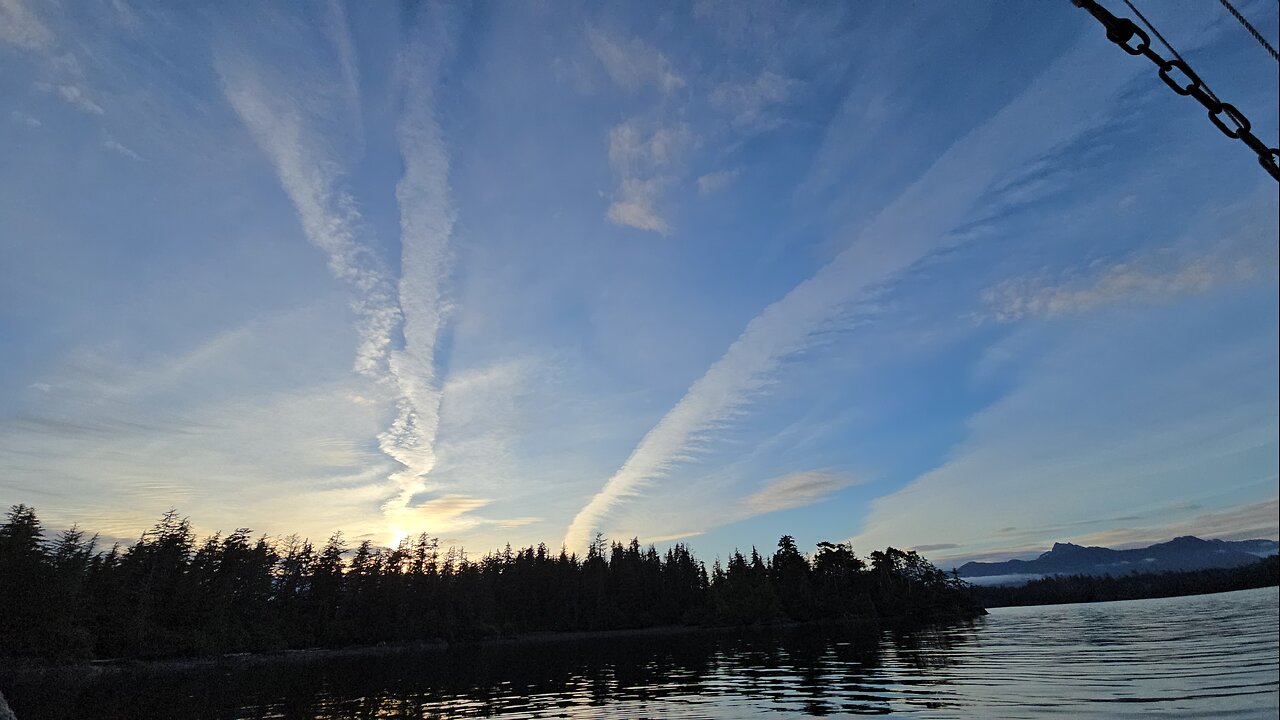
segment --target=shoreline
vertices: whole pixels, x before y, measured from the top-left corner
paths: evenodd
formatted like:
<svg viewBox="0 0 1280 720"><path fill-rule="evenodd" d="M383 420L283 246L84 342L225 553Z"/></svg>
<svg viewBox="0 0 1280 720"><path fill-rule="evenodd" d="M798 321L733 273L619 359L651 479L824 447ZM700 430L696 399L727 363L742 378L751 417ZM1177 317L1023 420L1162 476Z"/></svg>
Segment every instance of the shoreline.
<svg viewBox="0 0 1280 720"><path fill-rule="evenodd" d="M1202 596L1275 587L1269 584L1262 586L1125 599L1007 605L976 608L971 612L946 613L923 618L877 617L760 623L748 625L671 625L603 630L537 631L503 635L491 635L464 640L438 640L339 647L324 647L228 653L215 655L165 658L108 658L49 664L35 659L10 659L8 666L0 665L0 676L43 675L67 673L99 675L132 672L185 672L214 667L308 663L337 659L375 658L403 654L436 653L459 649L582 642L690 635L718 635L755 634L802 629L833 627L919 628L961 622L971 622L989 614L990 610L1063 606Z"/></svg>
<svg viewBox="0 0 1280 720"><path fill-rule="evenodd" d="M329 660L385 657L401 654L436 653L459 649L582 642L690 635L717 635L755 634L808 628L839 627L924 627L959 622L971 622L986 615L988 611L980 608L971 614L957 613L916 619L896 618L853 618L841 620L792 621L747 625L668 625L626 629L563 631L538 631L505 635L494 635L459 641L437 640L330 648L322 647L268 651L228 653L216 655L169 658L109 658L60 663L45 663L37 660L21 661L8 667L0 667L0 676L76 674L96 676L132 672L183 672L227 666L239 667L295 663L303 664Z"/></svg>
<svg viewBox="0 0 1280 720"><path fill-rule="evenodd" d="M1079 605L1104 605L1130 602L1176 600L1234 593L1251 592L1261 590L1280 590L1280 585L1272 584L1255 586L1204 592L1194 592L1175 595L1153 595L1141 597L1094 600L1084 600L1067 602L1023 604L1015 605L993 605L987 608L989 612L1008 610L1065 607Z"/></svg>

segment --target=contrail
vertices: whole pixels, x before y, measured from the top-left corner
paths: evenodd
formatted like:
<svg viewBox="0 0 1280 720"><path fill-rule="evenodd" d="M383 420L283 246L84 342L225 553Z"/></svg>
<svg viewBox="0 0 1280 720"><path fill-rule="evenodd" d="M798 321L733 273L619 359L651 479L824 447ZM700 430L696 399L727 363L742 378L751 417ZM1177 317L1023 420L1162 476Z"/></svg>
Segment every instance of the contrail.
<svg viewBox="0 0 1280 720"><path fill-rule="evenodd" d="M985 123L954 143L922 176L876 216L837 257L753 319L727 351L689 389L674 407L646 434L621 467L575 516L564 537L565 546L583 548L604 517L619 504L639 493L678 464L692 459L712 431L733 419L754 395L773 381L776 369L787 357L812 345L818 335L850 308L928 255L952 242L949 235L997 180L1095 126L1101 119L1078 97L1101 97L1116 90L1134 74L1130 70L1082 71L1097 64L1090 50L1077 44L1049 67L1031 86Z"/></svg>
<svg viewBox="0 0 1280 720"><path fill-rule="evenodd" d="M403 91L403 108L396 132L406 169L395 190L401 216L401 276L398 289L403 321L404 348L391 353L389 369L401 392L396 422L379 437L381 449L405 468L392 476L401 491L383 506L389 517L407 513L413 495L428 488L424 478L436 464L435 444L440 420L441 385L435 369L436 342L445 318L444 284L449 268L449 244L455 217L448 184L449 158L440 127L434 115L435 83L446 48L444 22L431 17L425 30L436 37L417 40L400 58L400 74Z"/></svg>
<svg viewBox="0 0 1280 720"><path fill-rule="evenodd" d="M367 232L353 197L341 187L340 162L315 125L324 121L313 97L302 103L277 87L268 87L246 63L219 54L217 64L224 94L270 161L295 207L308 240L328 255L330 272L350 287L360 340L353 368L393 392L396 417L378 438L380 450L402 467L389 477L398 492L382 506L394 529L413 523L411 503L415 494L429 489L425 478L435 466L442 386L435 367L437 338L445 319L444 283L449 269L448 247L455 218L448 187L449 157L434 110L436 76L447 49L447 24L440 17L428 16L419 30L430 37L414 42L398 59L403 106L396 133L406 169L395 189L401 217L401 277L395 283L363 235ZM348 102L358 96L350 42L344 27L333 30Z"/></svg>
<svg viewBox="0 0 1280 720"><path fill-rule="evenodd" d="M350 194L340 189L336 163L318 148L324 144L315 141L296 104L287 95L268 89L257 75L241 63L226 62L219 56L218 69L225 95L273 166L286 193L293 202L307 239L327 255L330 273L348 285L353 294L352 307L358 317L359 344L353 368L362 375L383 380L388 373L388 351L401 319L394 286L362 237L362 219Z"/></svg>

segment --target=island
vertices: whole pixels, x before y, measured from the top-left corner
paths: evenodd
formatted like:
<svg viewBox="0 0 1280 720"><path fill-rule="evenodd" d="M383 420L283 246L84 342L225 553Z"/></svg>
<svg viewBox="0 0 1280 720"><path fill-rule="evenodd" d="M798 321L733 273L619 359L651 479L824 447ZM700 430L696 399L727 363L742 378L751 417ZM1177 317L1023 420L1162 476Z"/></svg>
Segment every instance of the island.
<svg viewBox="0 0 1280 720"><path fill-rule="evenodd" d="M421 643L462 643L539 634L635 631L829 622L924 622L975 618L985 613L964 581L940 570L915 552L888 548L859 557L847 543L821 542L811 555L801 551L791 536L782 536L771 554L736 552L708 566L680 542L661 553L654 546L595 539L583 555L542 545L497 551L475 558L424 533L388 549L365 540L351 549L338 532L318 546L303 538L254 538L246 528L197 540L188 519L170 510L132 545L99 550L95 540L74 527L48 540L33 508L15 505L0 528L0 657L62 663L93 660L183 658L315 648L354 648Z"/></svg>

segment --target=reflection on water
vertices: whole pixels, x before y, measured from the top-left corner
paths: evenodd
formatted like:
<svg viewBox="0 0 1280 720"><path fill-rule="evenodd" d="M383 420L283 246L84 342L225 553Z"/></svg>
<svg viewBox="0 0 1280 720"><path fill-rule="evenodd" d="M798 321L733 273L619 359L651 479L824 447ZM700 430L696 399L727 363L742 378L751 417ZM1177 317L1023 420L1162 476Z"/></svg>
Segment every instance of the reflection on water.
<svg viewBox="0 0 1280 720"><path fill-rule="evenodd" d="M142 672L93 680L5 681L19 718L463 718L662 718L835 717L869 714L939 717L1023 718L1059 714L1082 716L1276 717L1280 679L1276 588L1206 596L1084 605L1000 609L974 624L905 632L792 630L749 634L702 634L499 646L286 666L226 667L182 673Z"/></svg>

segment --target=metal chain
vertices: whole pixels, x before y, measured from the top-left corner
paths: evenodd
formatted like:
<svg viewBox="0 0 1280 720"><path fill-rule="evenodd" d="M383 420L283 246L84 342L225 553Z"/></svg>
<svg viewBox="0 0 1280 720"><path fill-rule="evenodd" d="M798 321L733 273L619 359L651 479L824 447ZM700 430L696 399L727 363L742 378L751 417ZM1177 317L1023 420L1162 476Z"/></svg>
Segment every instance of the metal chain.
<svg viewBox="0 0 1280 720"><path fill-rule="evenodd" d="M1138 18L1177 60L1186 63L1185 59L1181 55L1172 45L1133 3L1131 0L1123 0L1124 3ZM1220 98L1214 93L1207 83L1202 80L1205 91L1213 100L1221 102Z"/></svg>
<svg viewBox="0 0 1280 720"><path fill-rule="evenodd" d="M1280 62L1280 56L1263 35L1233 6L1229 0L1219 0L1220 4L1250 33L1277 62Z"/></svg>
<svg viewBox="0 0 1280 720"><path fill-rule="evenodd" d="M1276 180L1280 182L1280 149L1270 148L1252 133L1250 123L1246 116L1231 104L1222 102L1209 92L1202 80L1182 59L1167 60L1151 49L1151 37L1130 19L1117 17L1093 0L1071 0L1074 5L1088 12L1105 27L1107 38L1131 55L1146 57L1158 67L1161 80L1177 94L1194 98L1207 110L1210 121L1228 138L1240 140L1256 154L1260 165ZM1180 81L1169 73L1176 71L1185 79Z"/></svg>

